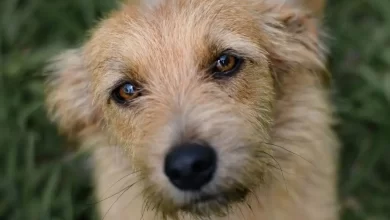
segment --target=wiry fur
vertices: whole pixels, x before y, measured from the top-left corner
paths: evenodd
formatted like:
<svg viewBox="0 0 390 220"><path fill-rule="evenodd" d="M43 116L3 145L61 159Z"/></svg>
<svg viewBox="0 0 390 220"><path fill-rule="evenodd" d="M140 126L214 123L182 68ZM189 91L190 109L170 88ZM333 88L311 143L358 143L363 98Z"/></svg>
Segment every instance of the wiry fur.
<svg viewBox="0 0 390 220"><path fill-rule="evenodd" d="M321 39L321 29L315 18L289 5L262 0L164 0L154 2L150 7L127 5L103 21L83 47L63 54L53 61L47 87L47 103L50 115L62 131L79 138L84 146L92 146L100 210L105 219L125 220L132 219L269 219L330 220L338 219L336 189L337 140L331 128L333 120L327 85L328 77L325 65L325 51ZM187 141L206 141L217 151L219 159L217 173L213 180L198 193L184 193L175 188L164 175L162 167L165 155L172 146ZM208 75L207 66L225 49L234 49L247 58L243 67L234 78L216 81ZM128 107L118 106L110 98L110 91L121 79L130 79L142 85L143 94ZM216 200L207 203L191 204L192 200L201 195L220 194ZM239 191L249 190L249 194L240 202L235 201Z"/></svg>

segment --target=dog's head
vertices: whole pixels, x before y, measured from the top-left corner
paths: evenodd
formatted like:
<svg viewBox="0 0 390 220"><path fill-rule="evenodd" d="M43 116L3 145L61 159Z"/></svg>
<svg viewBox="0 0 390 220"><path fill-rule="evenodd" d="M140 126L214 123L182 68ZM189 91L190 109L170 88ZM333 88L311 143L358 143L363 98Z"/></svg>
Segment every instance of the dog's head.
<svg viewBox="0 0 390 220"><path fill-rule="evenodd" d="M211 0L168 0L149 7L126 6L102 22L93 33L91 38L82 48L64 53L55 60L48 86L48 105L51 115L63 131L82 138L102 131L129 151L128 158L139 172L144 189L143 195L148 205L166 215L175 215L182 211L198 215L223 214L232 203L245 200L246 195L266 181L267 172L274 172L268 167L272 163L272 149L268 146L274 115L274 104L282 92L283 77L287 74L300 74L294 70L305 68L313 70L323 68L322 53L318 41L315 21L308 15L284 6L264 1L238 0L227 1Z"/></svg>

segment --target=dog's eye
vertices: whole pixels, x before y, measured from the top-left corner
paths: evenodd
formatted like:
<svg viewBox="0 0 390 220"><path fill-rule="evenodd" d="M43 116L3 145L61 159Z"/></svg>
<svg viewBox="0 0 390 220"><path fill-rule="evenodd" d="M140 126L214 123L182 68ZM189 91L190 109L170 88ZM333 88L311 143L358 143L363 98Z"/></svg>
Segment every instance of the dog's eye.
<svg viewBox="0 0 390 220"><path fill-rule="evenodd" d="M140 95L140 90L134 85L128 82L124 83L114 89L111 95L114 101L120 104L124 104L127 103Z"/></svg>
<svg viewBox="0 0 390 220"><path fill-rule="evenodd" d="M236 56L227 54L223 54L225 55L221 55L214 64L212 71L213 72L213 76L218 77L231 76L238 71L239 68L242 62L242 59Z"/></svg>

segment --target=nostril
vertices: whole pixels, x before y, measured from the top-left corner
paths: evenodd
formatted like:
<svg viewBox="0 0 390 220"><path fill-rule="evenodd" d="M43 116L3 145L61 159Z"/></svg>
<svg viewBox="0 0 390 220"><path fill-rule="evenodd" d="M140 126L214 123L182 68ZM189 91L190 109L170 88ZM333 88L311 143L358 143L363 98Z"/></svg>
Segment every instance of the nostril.
<svg viewBox="0 0 390 220"><path fill-rule="evenodd" d="M196 144L190 143L192 144L185 144L178 146L174 147L167 155L165 161L164 170L167 176L174 185L180 189L185 190L198 190L212 179L214 173L216 169L216 164L217 158L214 149L209 146L205 145Z"/></svg>

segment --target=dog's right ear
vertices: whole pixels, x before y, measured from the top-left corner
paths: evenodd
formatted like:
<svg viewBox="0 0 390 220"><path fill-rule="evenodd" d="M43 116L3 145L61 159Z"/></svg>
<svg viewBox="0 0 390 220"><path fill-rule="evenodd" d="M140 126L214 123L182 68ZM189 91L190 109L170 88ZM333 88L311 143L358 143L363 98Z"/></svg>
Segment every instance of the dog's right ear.
<svg viewBox="0 0 390 220"><path fill-rule="evenodd" d="M79 138L82 136L89 135L92 133L98 132L102 117L101 111L97 107L93 105L93 95L90 88L91 80L91 75L86 69L84 65L81 49L74 49L63 52L52 60L46 69L47 78L45 86L46 98L46 105L50 119L56 123L59 128L60 132L74 138L75 137Z"/></svg>

